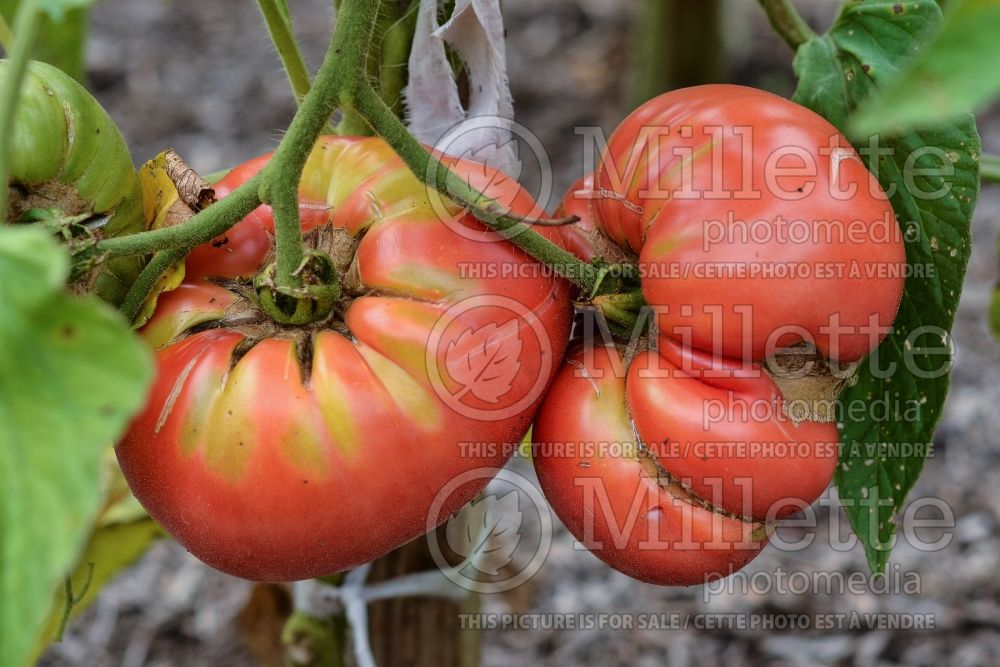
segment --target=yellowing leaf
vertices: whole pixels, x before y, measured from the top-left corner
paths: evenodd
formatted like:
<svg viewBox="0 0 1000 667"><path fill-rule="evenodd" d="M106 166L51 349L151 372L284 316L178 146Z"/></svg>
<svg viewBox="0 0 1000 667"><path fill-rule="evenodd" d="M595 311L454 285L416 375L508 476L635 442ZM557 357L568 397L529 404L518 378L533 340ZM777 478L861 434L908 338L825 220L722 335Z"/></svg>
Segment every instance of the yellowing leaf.
<svg viewBox="0 0 1000 667"><path fill-rule="evenodd" d="M178 159L172 149L168 149L144 164L139 172L142 187L144 216L148 229L157 229L184 223L194 215L195 211L183 201L167 166L173 159ZM148 321L155 309L159 295L177 288L184 279L184 261L179 261L162 274L147 298L133 323L134 328L140 327Z"/></svg>

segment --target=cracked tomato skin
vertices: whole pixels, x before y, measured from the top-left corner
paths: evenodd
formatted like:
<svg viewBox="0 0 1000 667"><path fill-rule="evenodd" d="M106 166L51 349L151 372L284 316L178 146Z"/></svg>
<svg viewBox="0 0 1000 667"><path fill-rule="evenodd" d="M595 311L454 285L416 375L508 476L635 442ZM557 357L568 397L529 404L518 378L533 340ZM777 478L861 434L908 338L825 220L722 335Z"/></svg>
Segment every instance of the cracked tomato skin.
<svg viewBox="0 0 1000 667"><path fill-rule="evenodd" d="M892 209L878 185L844 137L831 125L803 107L761 91L735 86L704 86L667 93L639 107L612 135L595 176L576 183L559 209L585 219L569 246L580 258L638 258L644 300L655 309L660 334L627 360L614 348L587 346L566 361L536 418L534 463L545 494L570 531L613 567L640 579L659 584L695 584L737 569L755 555L729 538L740 530L757 539L757 527L786 517L814 502L828 486L837 465L839 441L836 424L811 417L793 421L785 409L792 401L820 399L810 377L804 389L783 378L788 397L762 366L764 359L802 341L813 342L824 360L856 363L877 346L895 317L904 285L905 252ZM737 277L699 273L696 268L715 265L778 265L786 263L808 267L813 278ZM853 231L840 238L778 239L782 220L842 222ZM815 158L813 175L773 170L783 153ZM743 220L770 234L745 241L731 234ZM855 264L861 274L820 275L818 267ZM633 442L638 455L600 446L609 442ZM742 197L745 179L772 189ZM835 196L834 186L855 189L850 197ZM680 537L686 524L694 527L687 545ZM663 543L651 548L647 536L659 534ZM735 128L752 132L745 146ZM748 308L753 321L742 321L741 308ZM685 187L699 196L678 196ZM721 540L729 549L710 549ZM864 330L873 321L878 331Z"/></svg>
<svg viewBox="0 0 1000 667"><path fill-rule="evenodd" d="M368 562L427 531L431 509L440 523L473 497L486 481L466 485L433 509L436 494L453 477L473 468L502 466L527 429L564 348L571 317L569 284L530 270L533 260L449 203L450 224L439 220L444 202L424 188L381 139L325 137L318 142L306 166L299 196L305 230L331 225L348 244L342 283L347 294L334 322L304 330L280 330L259 321L239 294L220 285L226 280L251 277L271 253L272 213L263 205L223 236L189 254L185 283L163 296L142 333L157 350L158 374L147 405L117 447L118 458L133 491L152 516L196 556L219 570L252 580L289 581L329 574ZM457 172L521 215L537 215L537 206L516 182L477 163L449 160ZM267 163L266 155L236 168L216 187L225 195ZM511 276L471 271L473 266L527 266ZM472 454L461 443L491 443ZM542 231L561 243L558 230Z"/></svg>
<svg viewBox="0 0 1000 667"><path fill-rule="evenodd" d="M783 397L772 379L758 368L661 341L659 350L640 351L630 362L615 347L584 346L569 355L539 410L533 430L533 460L540 484L552 507L575 537L611 566L635 578L661 585L696 585L732 573L747 564L766 544L768 525L808 506L827 488L838 460L838 433L833 423L810 421L794 424L783 412Z"/></svg>
<svg viewBox="0 0 1000 667"><path fill-rule="evenodd" d="M690 335L690 345L729 357L759 360L801 339L813 342L824 357L845 362L857 362L875 348L889 330L900 303L905 275L905 251L901 233L886 195L845 137L825 119L800 105L764 91L733 85L705 85L668 92L641 105L612 133L595 176L593 209L596 223L614 242L638 254L645 300L659 307L660 331L670 336ZM727 266L746 272L734 275Z"/></svg>
<svg viewBox="0 0 1000 667"><path fill-rule="evenodd" d="M688 495L675 484L659 484L657 466L670 466L657 452L638 448L628 407L631 388L622 373L624 359L616 348L598 346L571 352L550 389L533 427L533 460L542 489L558 516L574 536L612 567L635 578L660 585L694 585L727 575L754 559L767 542L763 523L726 515L688 501ZM697 417L681 410L671 413L669 404L664 411L678 421Z"/></svg>

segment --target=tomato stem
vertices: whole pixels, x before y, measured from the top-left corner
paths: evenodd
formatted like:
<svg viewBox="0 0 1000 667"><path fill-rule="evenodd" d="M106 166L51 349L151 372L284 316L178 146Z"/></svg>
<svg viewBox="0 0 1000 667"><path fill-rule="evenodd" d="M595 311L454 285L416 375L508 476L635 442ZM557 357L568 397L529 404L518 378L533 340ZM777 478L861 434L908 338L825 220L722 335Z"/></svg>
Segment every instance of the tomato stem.
<svg viewBox="0 0 1000 667"><path fill-rule="evenodd" d="M0 212L6 220L7 203L9 139L24 76L36 38L42 18L38 0L23 0L18 7L14 23L14 39L12 47L8 53L9 59L5 65L11 69L0 92Z"/></svg>
<svg viewBox="0 0 1000 667"><path fill-rule="evenodd" d="M980 176L982 181L986 183L1000 183L1000 157L983 154L980 160Z"/></svg>
<svg viewBox="0 0 1000 667"><path fill-rule="evenodd" d="M528 223L503 213L496 203L454 173L429 152L412 136L394 113L367 83L357 93L356 104L359 111L403 160L416 176L460 204L466 206L475 217L536 259L550 267L559 275L571 281L585 291L590 291L599 279L599 271L593 265L586 263L534 231Z"/></svg>
<svg viewBox="0 0 1000 667"><path fill-rule="evenodd" d="M499 203L481 193L439 161L414 138L372 84L368 75L369 56L380 3L369 0L342 0L331 44L317 75L270 162L261 172L217 203L200 212L184 224L106 240L75 249L75 265L93 263L119 256L142 254L176 248L186 251L223 233L262 203L270 203L274 213L277 261L274 276L274 286L288 294L300 286L297 271L304 255L298 205L298 188L304 165L317 139L337 105L352 118L363 118L395 151L418 177L468 209L475 217L521 249L591 295L615 290L616 281L601 284L602 274L596 266L582 261L535 231L529 222L508 213ZM131 310L146 297L138 291L154 285L157 275L147 275L128 301Z"/></svg>
<svg viewBox="0 0 1000 667"><path fill-rule="evenodd" d="M263 200L272 206L275 224L277 261L275 283L280 288L294 288L300 284L295 272L303 260L303 247L298 205L298 188L305 163L316 141L338 103L350 99L350 91L368 85L366 76L367 56L378 11L378 2L354 1L344 3L339 14L331 43L311 89L293 119L283 140L265 169L267 186Z"/></svg>
<svg viewBox="0 0 1000 667"><path fill-rule="evenodd" d="M291 15L286 0L258 0L258 4L273 44L281 61L296 101L297 106L301 106L302 101L309 91L312 84L309 72L294 34ZM328 124L328 131L333 132L334 128Z"/></svg>
<svg viewBox="0 0 1000 667"><path fill-rule="evenodd" d="M272 41L281 60L297 103L301 104L302 100L309 91L311 86L310 76L292 29L292 21L286 0L256 0L263 17Z"/></svg>
<svg viewBox="0 0 1000 667"><path fill-rule="evenodd" d="M398 117L403 115L403 92L408 80L408 63L417 20L419 2L412 2L408 8L386 28L381 44L379 70L380 96Z"/></svg>
<svg viewBox="0 0 1000 667"><path fill-rule="evenodd" d="M128 323L133 322L139 314L140 310L162 274L174 264L183 260L186 254L186 248L174 248L157 252L141 272L130 288L119 310Z"/></svg>
<svg viewBox="0 0 1000 667"><path fill-rule="evenodd" d="M88 569L88 573L82 588L75 593L71 576L66 576L64 582L64 591L65 599L59 625L53 638L53 641L58 642L62 641L73 610L77 606L84 600L92 585L95 565L94 562L87 563Z"/></svg>
<svg viewBox="0 0 1000 667"><path fill-rule="evenodd" d="M794 50L806 42L817 37L817 35L796 10L790 0L759 0L760 4L766 13L770 23L779 36Z"/></svg>
<svg viewBox="0 0 1000 667"><path fill-rule="evenodd" d="M78 267L89 262L97 262L118 257L141 255L161 250L180 248L187 250L210 240L223 233L261 204L259 188L262 181L262 172L251 178L225 198L194 215L186 223L135 234L104 239L94 244L82 245L74 250L74 264Z"/></svg>
<svg viewBox="0 0 1000 667"><path fill-rule="evenodd" d="M0 15L0 48L2 48L6 54L10 54L13 46L13 34L9 26L1 12Z"/></svg>

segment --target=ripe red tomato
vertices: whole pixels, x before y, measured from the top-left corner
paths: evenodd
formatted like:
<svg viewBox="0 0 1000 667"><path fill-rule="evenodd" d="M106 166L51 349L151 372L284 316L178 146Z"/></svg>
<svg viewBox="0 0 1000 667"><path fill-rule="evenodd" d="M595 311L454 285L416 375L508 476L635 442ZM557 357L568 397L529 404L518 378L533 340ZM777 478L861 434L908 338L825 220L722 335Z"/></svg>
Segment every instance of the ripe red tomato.
<svg viewBox="0 0 1000 667"><path fill-rule="evenodd" d="M829 122L804 107L764 91L733 85L706 85L674 91L650 100L627 117L611 136L595 176L594 210L597 223L612 240L638 254L644 297L658 308L661 332L696 347L736 358L760 359L803 338L825 356L845 363L860 360L883 339L900 303L905 275L905 252L900 229L886 195L846 139Z"/></svg>
<svg viewBox="0 0 1000 667"><path fill-rule="evenodd" d="M630 356L589 341L566 362L540 411L534 429L536 468L545 493L570 530L585 543L596 534L595 553L616 568L644 580L662 584L692 584L736 570L757 554L767 537L762 526L811 504L830 483L838 457L838 433L828 414L820 422L815 402L802 402L787 377L778 385L761 363L809 343L827 362L857 362L878 345L892 324L902 293L906 257L898 224L885 195L843 136L813 112L774 95L743 87L715 85L674 91L649 101L629 116L610 138L593 180L575 184L561 209L589 218L570 246L581 258L607 257L609 243L621 257L637 259L643 296L654 312L658 331ZM599 446L610 438L635 444L637 455Z"/></svg>
<svg viewBox="0 0 1000 667"><path fill-rule="evenodd" d="M591 203L594 197L593 182L593 174L589 173L573 184L561 202L555 213L555 217L565 217L573 215L580 219L575 223L562 228L565 241L566 249L585 261L590 261L599 256L600 251L598 247L602 237L598 232L594 221Z"/></svg>
<svg viewBox="0 0 1000 667"><path fill-rule="evenodd" d="M641 434L638 439L630 411L629 392L634 391L634 383L621 376L622 356L614 347L596 346L572 352L548 393L533 428L533 457L540 485L555 512L575 537L611 566L642 581L664 585L690 585L728 574L742 567L760 552L767 540L764 522L747 519L711 507L667 472L672 460L661 457L661 450L647 447ZM669 404L660 406L660 413L679 423L696 422L699 417L686 407L671 411Z"/></svg>
<svg viewBox="0 0 1000 667"><path fill-rule="evenodd" d="M524 434L564 348L571 316L568 284L532 270L533 260L449 203L449 224L439 219L447 204L417 180L385 143L376 138L322 138L307 163L300 191L303 228L314 232L342 270L343 299L330 320L306 327L282 327L262 316L241 291L271 252L272 217L268 207L259 208L224 236L190 253L185 283L164 295L142 334L158 349L158 375L147 405L117 447L118 458L133 491L153 517L196 556L220 570L249 579L283 581L324 575L365 563L426 532L432 502L445 483L466 470L502 465ZM457 172L520 215L537 215L535 202L512 180L477 163L449 160ZM238 166L216 189L224 195L261 168L268 155ZM478 492L485 480L450 495L437 514L442 522ZM463 443L494 443L495 449L463 447Z"/></svg>

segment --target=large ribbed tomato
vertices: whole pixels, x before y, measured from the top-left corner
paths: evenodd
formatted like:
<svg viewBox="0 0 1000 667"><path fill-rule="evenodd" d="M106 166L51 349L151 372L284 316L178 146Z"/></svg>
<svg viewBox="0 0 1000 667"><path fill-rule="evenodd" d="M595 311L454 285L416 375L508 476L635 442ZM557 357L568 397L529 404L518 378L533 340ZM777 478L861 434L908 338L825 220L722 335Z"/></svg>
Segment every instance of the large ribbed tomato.
<svg viewBox="0 0 1000 667"><path fill-rule="evenodd" d="M904 284L905 254L901 231L885 193L845 137L826 120L802 106L761 90L731 85L707 85L670 92L647 102L625 119L610 138L595 178L594 212L601 229L617 243L638 255L646 302L657 305L662 332L698 347L732 357L758 360L803 338L825 355L845 363L861 359L880 342L895 317Z"/></svg>
<svg viewBox="0 0 1000 667"><path fill-rule="evenodd" d="M640 579L663 584L694 584L739 568L758 552L767 537L763 524L786 516L814 501L828 485L838 459L838 437L830 404L843 378L830 378L826 366L857 362L877 346L890 328L903 291L905 256L901 235L887 198L845 138L828 122L805 108L765 92L736 86L714 85L674 91L649 101L629 116L611 136L594 178L577 184L562 205L563 211L592 216L569 246L582 257L626 258L637 262L644 299L654 311L655 330L627 353L589 341L568 359L539 412L535 428L535 464L543 489L570 530L609 564ZM632 444L627 448L607 446L615 440Z"/></svg>
<svg viewBox="0 0 1000 667"><path fill-rule="evenodd" d="M501 466L524 434L564 348L571 316L568 284L532 270L532 259L421 184L382 140L376 138L322 138L307 163L300 191L303 227L314 244L328 252L340 269L343 296L331 319L306 327L281 327L262 315L245 296L247 281L271 254L273 221L268 207L261 207L224 236L190 253L185 283L163 297L142 333L158 350L158 376L145 409L117 447L118 458L133 491L152 516L195 555L220 570L255 580L293 580L328 574L367 562L425 532L432 501L445 484L460 472L483 466ZM454 170L520 215L537 215L536 205L515 181L476 163L452 160ZM264 166L267 155L236 168L216 189L223 195ZM450 495L436 515L443 521L479 490L484 479ZM464 448L461 443L494 443L496 448Z"/></svg>

